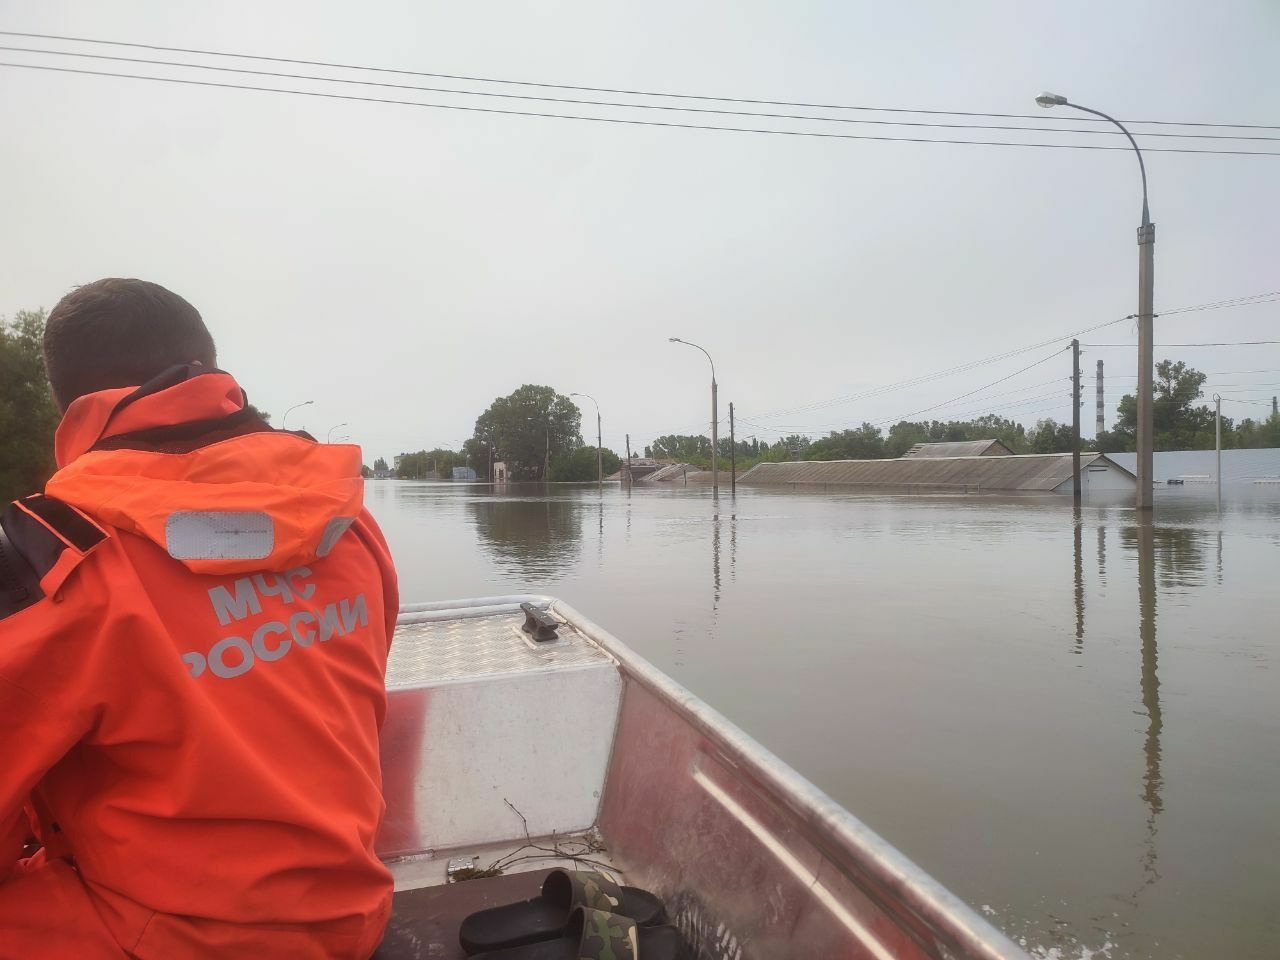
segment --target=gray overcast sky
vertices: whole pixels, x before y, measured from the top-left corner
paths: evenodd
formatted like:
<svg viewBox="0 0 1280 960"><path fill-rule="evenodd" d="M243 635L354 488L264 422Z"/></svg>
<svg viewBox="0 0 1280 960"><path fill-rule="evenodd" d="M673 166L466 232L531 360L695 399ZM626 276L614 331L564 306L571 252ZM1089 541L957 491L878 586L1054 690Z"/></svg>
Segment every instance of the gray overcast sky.
<svg viewBox="0 0 1280 960"><path fill-rule="evenodd" d="M106 275L142 276L170 286L199 306L219 342L221 362L277 420L290 403L316 401L289 422L321 434L342 421L367 458L462 441L487 403L526 381L595 394L603 407L606 446L706 428L706 360L667 336L702 342L716 357L723 410L732 399L745 420L810 433L908 414L991 382L1048 353L1047 349L867 400L760 420L761 415L894 382L1117 318L1135 310L1139 182L1133 154L828 140L650 128L445 111L0 69L1 154L0 313L52 304L73 285ZM731 2L566 3L94 2L2 0L0 28L494 77L771 99L1034 114L1033 96L1047 88L1123 118L1280 124L1280 6L1275 1L1087 0L1070 4L938 0L910 3ZM1157 240L1157 310L1280 289L1280 158L1151 154L1147 156ZM921 415L948 418L1000 410L1024 420L1069 417L1067 353L976 397ZM1157 321L1157 341L1278 339L1280 304L1171 316ZM1275 371L1214 378L1236 397L1270 396L1280 379L1280 347L1167 351L1207 371ZM1088 351L1085 373L1103 356L1111 379L1107 418L1135 373L1133 350ZM1093 335L1106 343L1135 341L1132 322ZM849 125L843 131L929 136L928 132ZM1088 126L1064 110L1045 115L1061 126ZM0 60L50 63L54 58L5 53ZM1231 404L1223 412L1265 414L1264 407ZM73 47L3 38L5 44ZM1271 150L1280 143L1225 144Z"/></svg>

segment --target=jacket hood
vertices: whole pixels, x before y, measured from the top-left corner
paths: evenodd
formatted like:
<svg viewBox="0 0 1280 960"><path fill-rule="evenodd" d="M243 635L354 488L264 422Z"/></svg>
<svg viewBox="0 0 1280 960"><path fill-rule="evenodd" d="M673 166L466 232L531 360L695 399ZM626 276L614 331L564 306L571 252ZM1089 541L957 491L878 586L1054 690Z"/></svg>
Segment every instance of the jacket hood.
<svg viewBox="0 0 1280 960"><path fill-rule="evenodd" d="M247 406L244 392L228 373L197 367L176 367L143 386L102 391L79 398L67 409L54 441L59 470L46 486L46 494L81 509L99 522L148 538L195 573L220 574L295 568L325 556L362 511L361 449L353 445L318 444L311 437L271 429Z"/></svg>

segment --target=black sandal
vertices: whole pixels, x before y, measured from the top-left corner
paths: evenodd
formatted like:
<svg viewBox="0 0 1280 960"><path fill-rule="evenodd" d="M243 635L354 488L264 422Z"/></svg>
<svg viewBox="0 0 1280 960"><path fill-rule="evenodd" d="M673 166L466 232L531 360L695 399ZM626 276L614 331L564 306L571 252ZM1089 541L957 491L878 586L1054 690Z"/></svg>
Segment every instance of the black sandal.
<svg viewBox="0 0 1280 960"><path fill-rule="evenodd" d="M665 922L665 910L661 901L651 893L633 887L621 887L598 872L555 870L545 878L540 896L527 900L477 912L465 918L460 927L460 943L468 954L499 950L553 939L563 934L575 908L582 907L623 917L642 927L654 926Z"/></svg>
<svg viewBox="0 0 1280 960"><path fill-rule="evenodd" d="M581 906L573 910L559 938L529 943L516 947L476 955L472 960L689 960L676 927L665 925L639 927L633 919Z"/></svg>

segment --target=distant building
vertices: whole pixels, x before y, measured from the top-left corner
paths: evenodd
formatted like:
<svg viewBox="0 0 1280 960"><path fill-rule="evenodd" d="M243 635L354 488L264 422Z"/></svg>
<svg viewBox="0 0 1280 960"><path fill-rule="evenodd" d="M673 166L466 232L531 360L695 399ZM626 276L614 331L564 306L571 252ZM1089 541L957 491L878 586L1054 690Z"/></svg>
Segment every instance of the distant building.
<svg viewBox="0 0 1280 960"><path fill-rule="evenodd" d="M918 443L908 450L903 458L942 458L980 456L1011 456L1014 452L997 439L971 441Z"/></svg>
<svg viewBox="0 0 1280 960"><path fill-rule="evenodd" d="M782 486L802 489L859 488L929 493L1035 493L1072 494L1072 454L1035 454L952 457L921 457L896 459L760 463L741 477L738 483L749 486ZM1081 457L1082 493L1136 493L1136 476L1102 453L1084 453Z"/></svg>
<svg viewBox="0 0 1280 960"><path fill-rule="evenodd" d="M456 481L474 481L478 478L475 470L468 466L456 466L452 468L452 479Z"/></svg>
<svg viewBox="0 0 1280 960"><path fill-rule="evenodd" d="M504 461L495 461L492 466L494 483L504 483L508 482L508 468Z"/></svg>

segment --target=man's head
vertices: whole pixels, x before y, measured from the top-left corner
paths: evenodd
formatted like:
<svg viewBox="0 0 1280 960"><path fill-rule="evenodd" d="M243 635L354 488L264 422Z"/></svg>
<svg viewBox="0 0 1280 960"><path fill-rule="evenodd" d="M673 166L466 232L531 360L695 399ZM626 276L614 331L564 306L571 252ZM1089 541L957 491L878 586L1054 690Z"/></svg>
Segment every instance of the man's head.
<svg viewBox="0 0 1280 960"><path fill-rule="evenodd" d="M47 372L59 408L64 410L78 397L101 390L141 385L174 365L198 362L211 368L216 367L215 344L198 311L183 298L157 284L135 279L106 278L78 287L59 301L47 318L43 344Z"/></svg>

